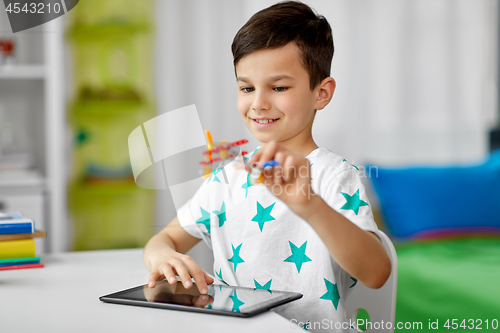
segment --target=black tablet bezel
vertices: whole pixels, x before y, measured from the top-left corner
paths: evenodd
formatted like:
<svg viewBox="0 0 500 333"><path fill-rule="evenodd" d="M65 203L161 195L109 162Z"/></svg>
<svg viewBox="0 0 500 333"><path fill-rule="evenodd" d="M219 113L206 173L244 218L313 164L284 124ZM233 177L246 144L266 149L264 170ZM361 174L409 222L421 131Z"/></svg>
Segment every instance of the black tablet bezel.
<svg viewBox="0 0 500 333"><path fill-rule="evenodd" d="M275 307L301 298L304 295L294 292L272 290L273 296L275 293L277 297L261 303L259 303L247 309L243 312L234 312L215 309L211 309L185 305L164 303L119 298L120 294L141 289L148 285L141 285L139 286L127 289L99 297L99 300L109 303L147 307L185 311L223 315L242 317L250 317L268 310ZM256 290L253 288L221 285L217 284L212 284L215 287L231 288L237 290Z"/></svg>

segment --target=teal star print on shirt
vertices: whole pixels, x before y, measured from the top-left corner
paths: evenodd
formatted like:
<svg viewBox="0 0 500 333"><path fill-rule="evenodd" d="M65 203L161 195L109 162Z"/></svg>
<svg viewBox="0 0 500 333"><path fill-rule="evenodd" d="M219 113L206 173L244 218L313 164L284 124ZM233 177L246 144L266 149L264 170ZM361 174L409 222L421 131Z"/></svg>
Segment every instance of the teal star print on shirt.
<svg viewBox="0 0 500 333"><path fill-rule="evenodd" d="M234 265L234 272L236 272L237 266L239 263L243 263L245 261L240 257L239 253L242 245L242 242L237 248L233 248L235 247L231 244L233 253L233 255L228 261L233 263Z"/></svg>
<svg viewBox="0 0 500 333"><path fill-rule="evenodd" d="M208 181L206 182L209 182L212 178L213 176L213 181L219 182L220 184L220 181L218 177L217 176L218 173L222 170L224 169L221 167L217 167L211 174Z"/></svg>
<svg viewBox="0 0 500 333"><path fill-rule="evenodd" d="M353 283L351 286L348 287L351 288L355 286L357 284L358 280L356 278L350 277L352 279Z"/></svg>
<svg viewBox="0 0 500 333"><path fill-rule="evenodd" d="M272 295L272 291L270 290L272 281L272 279L271 279L265 284L263 286L258 283L254 278L255 289L253 290L261 289L268 290Z"/></svg>
<svg viewBox="0 0 500 333"><path fill-rule="evenodd" d="M290 241L289 242L289 243L292 253L293 254L284 260L286 262L291 262L295 264L298 271L299 274L303 263L307 262L312 261L310 258L305 255L305 253L307 241L298 248L297 246Z"/></svg>
<svg viewBox="0 0 500 333"><path fill-rule="evenodd" d="M226 282L225 282L222 276L222 270L221 268L219 272L215 271L216 274L220 281L226 285L230 285Z"/></svg>
<svg viewBox="0 0 500 333"><path fill-rule="evenodd" d="M217 215L219 222L219 227L221 227L223 226L225 221L226 221L226 215L225 204L226 203L222 202L222 205L220 210L219 211L215 210L212 212L216 215Z"/></svg>
<svg viewBox="0 0 500 333"><path fill-rule="evenodd" d="M337 284L333 284L333 283L324 278L325 286L326 284L327 291L325 294L320 297L320 299L327 300L331 301L337 311L337 309L340 297L339 292L337 286Z"/></svg>
<svg viewBox="0 0 500 333"><path fill-rule="evenodd" d="M230 296L229 296L233 302L233 306L231 311L240 312L240 306L246 304L239 299L238 299L237 295L236 290L234 290L234 295Z"/></svg>
<svg viewBox="0 0 500 333"><path fill-rule="evenodd" d="M196 221L197 224L201 224L206 226L207 231L209 235L211 231L210 224L210 213L209 213L202 208L200 206L200 209L202 216L197 220Z"/></svg>
<svg viewBox="0 0 500 333"><path fill-rule="evenodd" d="M257 213L252 219L252 221L257 222L259 225L260 230L262 233L263 227L265 222L267 222L275 220L275 218L270 215L273 208L276 202L269 206L265 208L258 202L257 203Z"/></svg>
<svg viewBox="0 0 500 333"><path fill-rule="evenodd" d="M253 186L250 181L250 174L247 174L247 179L246 181L241 187L246 190L245 197L246 199L248 192L248 188L252 186Z"/></svg>
<svg viewBox="0 0 500 333"><path fill-rule="evenodd" d="M368 203L360 199L359 194L359 188L352 196L346 193L342 192L341 193L347 201L340 209L348 210L352 210L357 216L360 207L364 206L368 206Z"/></svg>

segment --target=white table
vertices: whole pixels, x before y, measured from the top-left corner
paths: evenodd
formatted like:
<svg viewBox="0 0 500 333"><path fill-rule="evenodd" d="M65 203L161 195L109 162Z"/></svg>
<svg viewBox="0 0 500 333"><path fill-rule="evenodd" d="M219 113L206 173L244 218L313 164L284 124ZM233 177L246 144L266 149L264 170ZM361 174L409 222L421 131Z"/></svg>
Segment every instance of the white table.
<svg viewBox="0 0 500 333"><path fill-rule="evenodd" d="M122 250L72 252L39 256L46 267L41 268L0 271L0 333L33 332L104 332L108 333L115 332L195 332L199 333L212 332L301 332L296 328L292 328L288 320L271 311L248 318L240 318L224 316L105 303L98 300L99 296L147 283L147 279L149 274L142 261L142 248Z"/></svg>

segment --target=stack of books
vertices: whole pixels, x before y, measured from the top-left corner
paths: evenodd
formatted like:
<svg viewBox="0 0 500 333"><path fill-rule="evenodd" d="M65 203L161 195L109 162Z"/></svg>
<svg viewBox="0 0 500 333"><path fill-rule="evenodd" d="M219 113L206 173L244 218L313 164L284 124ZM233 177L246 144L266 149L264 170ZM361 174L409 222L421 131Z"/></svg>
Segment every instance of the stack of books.
<svg viewBox="0 0 500 333"><path fill-rule="evenodd" d="M23 215L19 212L13 213L4 213L0 212L0 270L18 269L29 268L44 267L44 263L40 263L40 258L35 256L35 243L34 238L39 237L46 237L46 232L35 229L35 222L31 219Z"/></svg>

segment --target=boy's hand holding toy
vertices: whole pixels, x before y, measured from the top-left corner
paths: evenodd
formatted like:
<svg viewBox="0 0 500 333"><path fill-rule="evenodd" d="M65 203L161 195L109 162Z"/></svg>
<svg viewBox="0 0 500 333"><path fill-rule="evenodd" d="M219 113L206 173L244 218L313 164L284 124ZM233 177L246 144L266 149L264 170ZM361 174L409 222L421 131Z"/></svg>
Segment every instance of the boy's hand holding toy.
<svg viewBox="0 0 500 333"><path fill-rule="evenodd" d="M298 215L304 218L308 213L311 201L316 195L312 190L311 185L310 162L304 157L291 151L274 141L273 140L256 152L248 162L263 168L263 182L267 187L275 196L286 204ZM273 160L277 162L267 166L267 162Z"/></svg>

